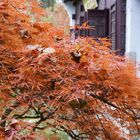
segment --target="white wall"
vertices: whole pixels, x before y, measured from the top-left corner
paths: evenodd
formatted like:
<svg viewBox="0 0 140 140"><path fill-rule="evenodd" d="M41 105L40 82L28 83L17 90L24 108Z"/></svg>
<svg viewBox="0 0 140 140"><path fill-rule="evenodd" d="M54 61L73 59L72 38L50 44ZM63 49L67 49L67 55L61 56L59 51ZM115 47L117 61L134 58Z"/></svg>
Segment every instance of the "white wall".
<svg viewBox="0 0 140 140"><path fill-rule="evenodd" d="M103 10L101 9L109 8L113 5L111 4L114 4L116 0L99 0L99 5L98 9ZM105 3L105 1L106 1L106 2Z"/></svg>
<svg viewBox="0 0 140 140"><path fill-rule="evenodd" d="M126 56L131 59L135 61L137 64L140 63L140 0L127 0L126 13ZM138 76L140 76L140 72L138 72Z"/></svg>
<svg viewBox="0 0 140 140"><path fill-rule="evenodd" d="M68 3L67 1L64 5L67 11L70 18L70 26L74 26L75 24L75 20L72 19L72 15L75 14L75 6L74 8L73 3L68 1Z"/></svg>
<svg viewBox="0 0 140 140"><path fill-rule="evenodd" d="M126 17L126 55L127 55L131 58L135 60L135 61L140 63L140 0L127 0Z"/></svg>

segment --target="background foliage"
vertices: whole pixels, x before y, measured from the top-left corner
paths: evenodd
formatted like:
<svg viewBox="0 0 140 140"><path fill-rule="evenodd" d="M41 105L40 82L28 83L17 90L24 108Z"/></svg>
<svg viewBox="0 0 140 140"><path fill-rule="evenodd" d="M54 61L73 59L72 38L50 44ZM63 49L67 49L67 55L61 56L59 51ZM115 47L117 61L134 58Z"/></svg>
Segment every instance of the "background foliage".
<svg viewBox="0 0 140 140"><path fill-rule="evenodd" d="M47 8L47 7L51 7L53 11L54 6L56 2L55 0L40 0L40 1L42 4L41 3L42 7Z"/></svg>

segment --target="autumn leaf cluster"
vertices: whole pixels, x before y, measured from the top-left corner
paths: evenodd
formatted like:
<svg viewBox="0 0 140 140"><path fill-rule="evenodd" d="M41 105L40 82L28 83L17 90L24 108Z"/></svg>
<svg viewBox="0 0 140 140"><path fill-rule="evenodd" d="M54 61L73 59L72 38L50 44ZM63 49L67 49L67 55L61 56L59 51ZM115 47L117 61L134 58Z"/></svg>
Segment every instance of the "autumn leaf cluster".
<svg viewBox="0 0 140 140"><path fill-rule="evenodd" d="M111 44L107 38L80 38L80 37L73 42L64 34L63 29L58 28L49 23L42 23L40 17L45 16L44 12L35 1L19 0L2 0L0 3L0 100L1 104L0 111L0 119L1 133L14 140L23 139L36 139L40 132L48 128L54 128L59 131L63 131L69 135L72 139L80 140L84 138L94 140L98 139L107 140L117 140L130 139L130 133L132 136L140 133L140 80L136 75L136 69L134 64L122 57L115 55L110 48ZM25 130L29 133L26 136L21 133ZM33 16L36 21L31 21ZM35 121L29 121L26 119L37 120Z"/></svg>

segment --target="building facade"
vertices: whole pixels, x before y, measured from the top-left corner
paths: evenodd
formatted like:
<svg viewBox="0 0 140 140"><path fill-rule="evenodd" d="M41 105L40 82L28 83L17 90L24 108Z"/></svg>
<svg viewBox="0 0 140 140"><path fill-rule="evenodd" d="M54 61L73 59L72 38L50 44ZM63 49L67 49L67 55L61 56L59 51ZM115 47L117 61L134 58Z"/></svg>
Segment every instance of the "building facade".
<svg viewBox="0 0 140 140"><path fill-rule="evenodd" d="M67 3L71 3L75 8L75 12L72 13L71 18L71 19L75 25L81 25L85 22L88 21L90 26L94 26L95 27L94 31L93 29L89 30L81 30L79 34L80 36L107 37L111 39L112 43L112 50L115 50L117 54L121 55L125 55L137 62L140 62L140 42L139 44L140 36L140 27L139 29L140 21L140 0L97 0L98 6L96 9L85 11L83 5L82 0L64 0L62 1L66 4L64 5L70 5Z"/></svg>

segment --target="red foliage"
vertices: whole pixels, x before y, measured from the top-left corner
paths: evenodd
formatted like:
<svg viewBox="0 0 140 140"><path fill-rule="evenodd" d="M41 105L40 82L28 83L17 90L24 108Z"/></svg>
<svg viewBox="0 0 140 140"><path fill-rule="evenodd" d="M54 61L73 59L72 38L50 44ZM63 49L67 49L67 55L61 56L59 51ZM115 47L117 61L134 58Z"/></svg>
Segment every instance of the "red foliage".
<svg viewBox="0 0 140 140"><path fill-rule="evenodd" d="M29 7L24 4L25 0L4 0L0 2L0 98L1 104L0 113L1 119L0 126L5 129L7 137L12 137L12 139L21 139L24 137L19 133L25 129L26 129L31 133L25 138L32 139L36 137L38 131L49 127L64 131L74 139L80 140L83 138L87 138L93 140L99 138L99 139L108 140L108 139L115 140L129 139L129 135L125 134L127 130L136 130L139 134L140 112L140 79L136 77L136 69L132 62L130 62L121 57L115 55L110 49L110 42L105 38L94 39L88 38L80 38L76 40L75 44L72 44L70 40L64 36L62 29L59 29L48 23L43 23L38 19L43 13L42 9L34 2L30 2L30 6L31 12L35 15L37 22L32 23L28 14ZM27 118L38 120L34 123L30 123L23 120Z"/></svg>

